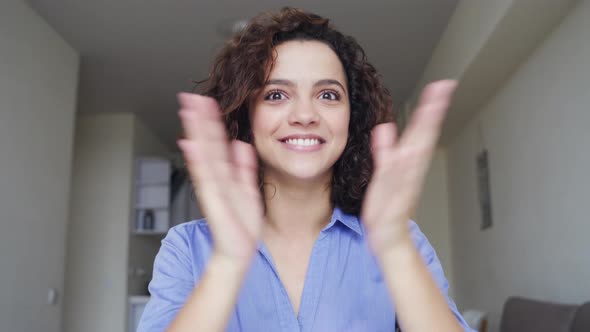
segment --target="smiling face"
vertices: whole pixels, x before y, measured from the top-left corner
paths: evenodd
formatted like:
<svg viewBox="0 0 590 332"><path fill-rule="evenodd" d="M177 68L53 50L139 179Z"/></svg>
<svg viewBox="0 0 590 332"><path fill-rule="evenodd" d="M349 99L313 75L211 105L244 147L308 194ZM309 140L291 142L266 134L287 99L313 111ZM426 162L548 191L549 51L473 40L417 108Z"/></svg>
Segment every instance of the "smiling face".
<svg viewBox="0 0 590 332"><path fill-rule="evenodd" d="M250 120L255 147L260 157L266 178L312 181L329 181L333 165L338 159L346 146L350 114L350 106L345 73L338 57L330 47L320 41L302 41L296 40L282 43L275 48L277 56L267 82L250 107Z"/></svg>

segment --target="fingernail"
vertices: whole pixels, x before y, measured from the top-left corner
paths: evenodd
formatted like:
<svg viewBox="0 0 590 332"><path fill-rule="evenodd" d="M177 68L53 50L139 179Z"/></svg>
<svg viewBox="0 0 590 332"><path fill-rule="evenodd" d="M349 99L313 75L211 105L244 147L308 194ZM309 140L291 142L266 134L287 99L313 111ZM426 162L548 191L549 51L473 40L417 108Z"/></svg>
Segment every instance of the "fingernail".
<svg viewBox="0 0 590 332"><path fill-rule="evenodd" d="M187 143L185 139L178 139L180 140L176 140L178 141L176 142L179 148L184 151L186 149L186 145Z"/></svg>
<svg viewBox="0 0 590 332"><path fill-rule="evenodd" d="M446 93L451 93L455 90L458 85L458 82L459 81L450 79L448 80L443 81L443 91Z"/></svg>
<svg viewBox="0 0 590 332"><path fill-rule="evenodd" d="M192 106L193 102L193 98L198 95L191 93L185 92L181 92L177 94L177 99L179 103L182 107L188 107Z"/></svg>
<svg viewBox="0 0 590 332"><path fill-rule="evenodd" d="M181 106L182 105L184 104L184 101L186 97L186 93L184 92L178 92L176 98L177 96L177 100Z"/></svg>

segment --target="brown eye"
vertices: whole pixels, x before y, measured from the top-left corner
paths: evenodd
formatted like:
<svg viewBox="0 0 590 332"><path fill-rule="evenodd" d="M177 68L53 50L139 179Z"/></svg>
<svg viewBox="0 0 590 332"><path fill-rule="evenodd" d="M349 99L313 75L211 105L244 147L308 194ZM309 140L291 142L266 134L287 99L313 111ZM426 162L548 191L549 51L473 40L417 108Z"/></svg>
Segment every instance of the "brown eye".
<svg viewBox="0 0 590 332"><path fill-rule="evenodd" d="M271 91L265 95L264 100L268 100L272 101L281 100L286 98L283 92L282 92L278 90L274 90L272 91Z"/></svg>
<svg viewBox="0 0 590 332"><path fill-rule="evenodd" d="M333 100L333 101L340 100L340 96L337 92L333 91L323 91L320 95L320 99Z"/></svg>

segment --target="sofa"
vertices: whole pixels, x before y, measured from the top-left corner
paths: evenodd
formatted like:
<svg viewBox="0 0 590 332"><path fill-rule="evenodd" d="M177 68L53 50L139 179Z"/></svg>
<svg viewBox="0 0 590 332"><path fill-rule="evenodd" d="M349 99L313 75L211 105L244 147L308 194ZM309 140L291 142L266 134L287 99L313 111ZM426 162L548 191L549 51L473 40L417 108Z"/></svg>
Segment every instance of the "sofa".
<svg viewBox="0 0 590 332"><path fill-rule="evenodd" d="M576 305L552 303L518 297L511 297L504 304L500 327L500 332L590 332L590 302L580 305Z"/></svg>

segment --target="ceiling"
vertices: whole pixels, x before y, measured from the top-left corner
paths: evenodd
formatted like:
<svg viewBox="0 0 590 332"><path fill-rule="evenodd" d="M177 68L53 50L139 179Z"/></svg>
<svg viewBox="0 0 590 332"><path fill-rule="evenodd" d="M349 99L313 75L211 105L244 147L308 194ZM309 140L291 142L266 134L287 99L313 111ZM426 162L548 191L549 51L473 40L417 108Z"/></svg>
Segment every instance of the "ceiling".
<svg viewBox="0 0 590 332"><path fill-rule="evenodd" d="M286 5L304 8L330 18L342 32L354 36L365 49L369 59L381 73L397 104L401 104L410 96L454 10L457 0L410 0L319 1L225 0L207 1L185 0L104 0L100 1L80 0L28 0L31 6L70 44L81 54L80 82L78 112L134 112L166 143L172 147L180 129L176 114L177 107L175 93L192 89L191 81L205 78L212 58L227 36L223 33L235 20L249 18L262 11L276 9Z"/></svg>

